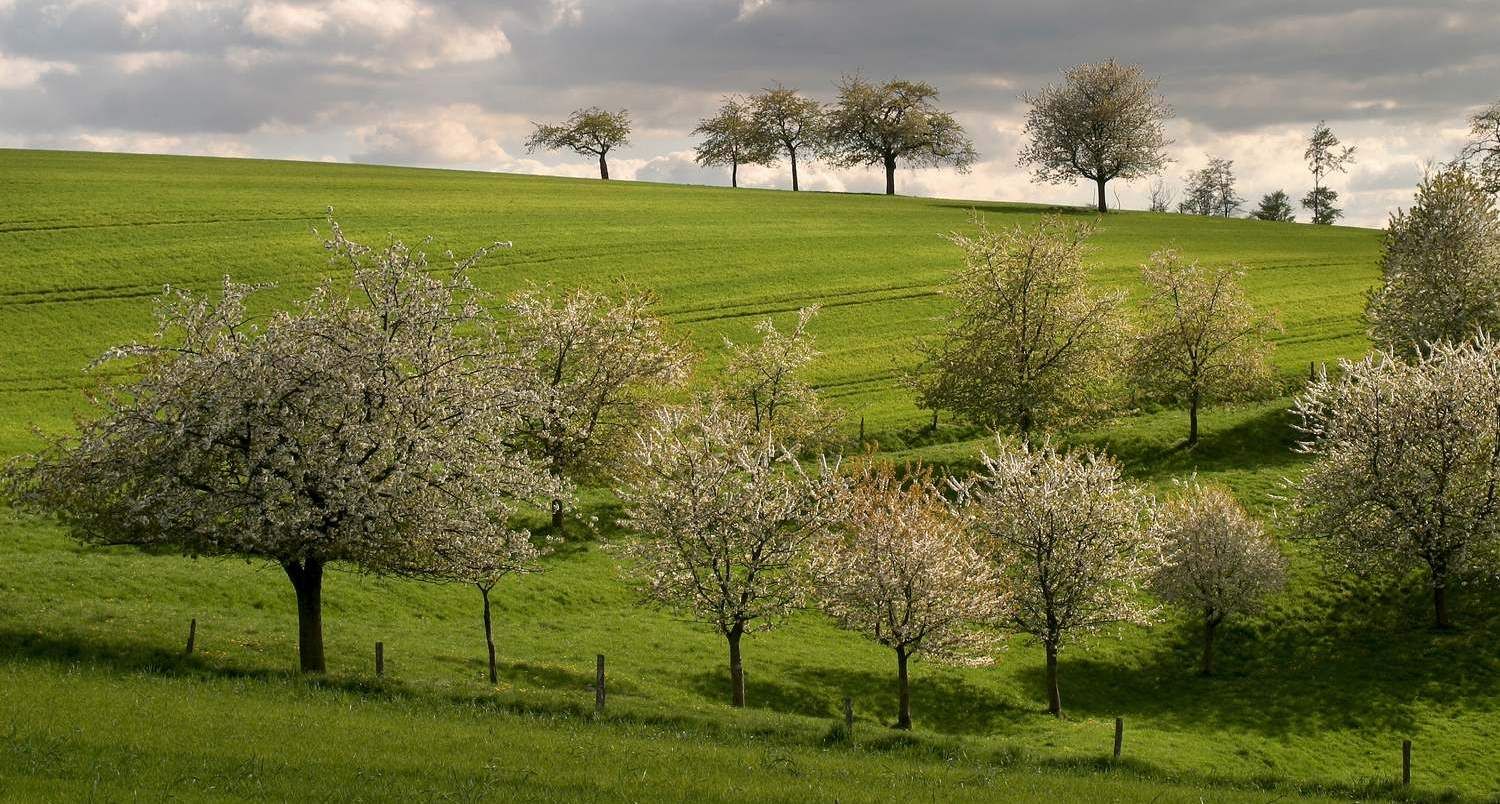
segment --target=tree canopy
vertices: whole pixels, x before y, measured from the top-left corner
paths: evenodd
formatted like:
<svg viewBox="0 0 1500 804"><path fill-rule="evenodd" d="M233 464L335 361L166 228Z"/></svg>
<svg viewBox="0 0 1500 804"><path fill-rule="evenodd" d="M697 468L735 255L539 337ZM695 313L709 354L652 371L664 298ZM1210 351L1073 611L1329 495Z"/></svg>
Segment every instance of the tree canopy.
<svg viewBox="0 0 1500 804"><path fill-rule="evenodd" d="M952 114L937 107L939 91L929 83L896 79L877 85L856 74L844 77L839 85L837 101L828 110L824 145L828 160L833 164L846 167L880 165L884 167L887 195L895 194L895 173L898 162L904 161L913 167L950 165L960 172L966 172L978 156L973 143Z"/></svg>
<svg viewBox="0 0 1500 804"><path fill-rule="evenodd" d="M609 111L599 107L575 110L565 122L555 124L533 123L534 129L525 144L528 154L540 150L570 150L580 155L597 156L601 179L609 180L607 155L611 150L628 144L631 131L631 120L628 110Z"/></svg>

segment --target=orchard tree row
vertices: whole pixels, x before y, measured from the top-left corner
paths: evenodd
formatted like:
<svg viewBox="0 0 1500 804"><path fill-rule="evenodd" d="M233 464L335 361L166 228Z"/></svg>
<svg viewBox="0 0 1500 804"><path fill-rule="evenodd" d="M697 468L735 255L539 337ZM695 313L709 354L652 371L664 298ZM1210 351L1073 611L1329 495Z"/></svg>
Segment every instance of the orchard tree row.
<svg viewBox="0 0 1500 804"><path fill-rule="evenodd" d="M530 287L504 300L490 299L469 281L469 271L503 242L441 267L399 241L375 250L352 242L333 223L326 247L343 270L298 304L265 316L246 313L258 288L229 281L213 297L170 288L158 302L155 334L104 355L105 384L79 431L7 466L2 492L15 508L55 517L84 543L273 561L296 591L301 669L323 673L322 578L331 565L373 574L472 583L480 593L494 679L489 594L507 575L538 570L578 486L609 485L624 504L622 551L646 594L715 628L727 641L734 703L744 703L741 639L810 604L894 651L905 726L908 660L920 655L983 663L1003 633L1030 634L1046 648L1050 709L1061 712L1056 653L1083 632L1154 617L1144 589L1202 619L1204 672L1211 672L1216 629L1225 618L1251 609L1283 582L1284 560L1277 545L1226 489L1188 477L1162 501L1123 476L1119 464L1095 450L1066 450L1052 434L1116 408L1126 395L1187 406L1191 442L1198 405L1265 391L1272 319L1247 303L1235 266L1205 267L1163 250L1142 266L1146 303L1127 317L1121 297L1085 285L1082 255L1089 229L1048 217L1035 226L995 232L981 222L952 238L964 257L946 290L954 303L909 379L924 403L998 432L977 473L945 477L919 466L896 468L873 453L841 461L838 416L802 377L817 354L809 329L817 308L803 309L788 329L765 319L750 343L727 343L723 368L686 386L695 358L656 315L650 292ZM1282 504L1290 531L1348 570L1403 580L1420 571L1432 595L1434 625L1449 627L1452 591L1468 580L1500 574L1500 346L1486 335L1500 325L1500 221L1494 196L1474 170L1454 165L1424 179L1412 208L1392 216L1385 243L1382 285L1370 295L1366 318L1379 351L1314 377L1295 398L1300 450L1311 459ZM553 524L540 539L521 526L531 511L550 510Z"/></svg>

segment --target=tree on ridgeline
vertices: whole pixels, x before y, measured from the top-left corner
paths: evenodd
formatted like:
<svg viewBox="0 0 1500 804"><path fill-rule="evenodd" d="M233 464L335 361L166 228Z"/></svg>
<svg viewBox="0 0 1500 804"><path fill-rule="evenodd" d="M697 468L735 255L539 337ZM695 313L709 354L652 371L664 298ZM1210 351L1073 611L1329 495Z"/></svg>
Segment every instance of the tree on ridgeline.
<svg viewBox="0 0 1500 804"><path fill-rule="evenodd" d="M1239 266L1209 267L1184 261L1176 251L1166 250L1154 253L1141 272L1148 291L1130 362L1130 376L1144 396L1157 401L1187 404L1189 412L1188 446L1199 442L1199 407L1207 403L1255 397L1269 390L1274 383L1268 359L1273 347L1268 338L1282 329L1274 316L1257 313L1240 284L1244 271Z"/></svg>
<svg viewBox="0 0 1500 804"><path fill-rule="evenodd" d="M1470 118L1470 138L1460 153L1459 158L1471 167L1487 191L1493 194L1500 193L1500 102L1496 102L1483 111Z"/></svg>
<svg viewBox="0 0 1500 804"><path fill-rule="evenodd" d="M952 411L983 427L1029 433L1035 427L1056 427L1088 420L1107 409L1119 363L1117 355L1125 325L1121 312L1125 293L1094 291L1082 258L1091 228L1048 215L1035 226L995 231L976 216L974 235L955 233L950 238L963 252L964 264L941 291L953 300L953 309L942 318L939 334L919 342L922 361L908 377L923 408Z"/></svg>
<svg viewBox="0 0 1500 804"><path fill-rule="evenodd" d="M1213 157L1208 165L1190 174L1186 180L1185 197L1178 207L1179 212L1197 215L1231 217L1245 200L1236 193L1233 161Z"/></svg>
<svg viewBox="0 0 1500 804"><path fill-rule="evenodd" d="M1214 651L1218 628L1229 617L1257 611L1266 597L1285 586L1287 562L1273 538L1243 509L1230 491L1222 485L1194 480L1179 483L1176 493L1164 501L1154 523L1164 556L1150 583L1157 596L1200 621L1204 642L1199 672L1210 676L1214 670Z"/></svg>
<svg viewBox="0 0 1500 804"><path fill-rule="evenodd" d="M1315 125L1304 154L1308 168L1314 179L1314 187L1302 200L1302 206L1311 211L1312 223L1326 226L1333 223L1344 213L1336 205L1339 197L1337 191L1325 186L1324 181L1330 174L1347 172L1347 165L1354 162L1355 146L1343 146L1323 120Z"/></svg>
<svg viewBox="0 0 1500 804"><path fill-rule="evenodd" d="M101 415L80 425L82 431L8 467L5 494L18 509L52 514L87 544L136 546L148 551L267 560L283 568L297 595L299 660L304 673L325 671L321 589L326 568L342 564L364 573L442 580L458 544L502 554L515 535L506 524L518 507L565 493L545 470L513 444L539 400L525 376L528 356L511 352L468 275L488 249L439 270L399 241L376 251L349 241L335 222L326 248L348 269L347 282L327 282L291 309L253 316L246 309L258 287L226 281L217 300L170 288L157 303L157 333L147 341L114 348L99 361L123 378L96 400Z"/></svg>
<svg viewBox="0 0 1500 804"><path fill-rule="evenodd" d="M1391 214L1384 241L1381 287L1371 291L1365 312L1372 337L1378 345L1409 357L1431 342L1466 340L1481 331L1500 332L1500 216L1495 199L1467 166L1455 165L1428 176L1419 184L1412 208Z"/></svg>
<svg viewBox="0 0 1500 804"><path fill-rule="evenodd" d="M1252 217L1260 220L1280 222L1295 222L1295 212L1288 196L1283 190L1279 189L1263 196L1257 208L1251 213Z"/></svg>
<svg viewBox="0 0 1500 804"><path fill-rule="evenodd" d="M1167 184L1163 177L1158 176L1152 182L1149 189L1149 204L1148 208L1150 212L1164 213L1170 211L1175 193Z"/></svg>
<svg viewBox="0 0 1500 804"><path fill-rule="evenodd" d="M1294 402L1302 437L1297 450L1312 457L1311 465L1293 487L1292 517L1298 534L1317 544L1332 562L1362 575L1383 574L1400 581L1417 569L1425 572L1437 629L1450 628L1450 590L1462 581L1495 574L1500 537L1500 511L1495 502L1500 479L1500 345L1485 335L1460 343L1441 342L1429 345L1408 361L1387 350L1356 361L1341 360L1337 379L1322 372Z"/></svg>
<svg viewBox="0 0 1500 804"><path fill-rule="evenodd" d="M513 295L508 302L508 339L532 359L533 378L540 401L527 428L526 448L559 480L574 483L599 476L627 444L634 425L652 405L654 395L685 380L692 363L692 352L667 333L664 323L654 314L656 299L652 293L625 290L618 298L582 288L558 295L535 285ZM552 526L556 530L563 528L564 502L559 498L552 501Z"/></svg>
<svg viewBox="0 0 1500 804"><path fill-rule="evenodd" d="M758 431L751 416L713 401L657 410L645 419L619 478L618 493L624 505L622 524L639 536L625 545L652 598L713 626L728 642L732 705L742 708L746 699L740 641L745 634L769 629L803 604L807 593L808 553L811 542L824 532L832 516L826 480L807 476L792 455L797 445L777 443L769 434Z"/></svg>
<svg viewBox="0 0 1500 804"><path fill-rule="evenodd" d="M1030 138L1019 157L1020 166L1032 168L1037 179L1051 183L1072 183L1080 177L1097 183L1097 211L1107 212L1106 183L1117 178L1129 180L1161 172L1169 160L1164 149L1172 142L1166 136L1164 123L1174 115L1169 105L1157 94L1158 80L1146 77L1139 65L1123 65L1113 61L1080 65L1064 71L1062 82L1021 97L1030 107L1024 132Z"/></svg>
<svg viewBox="0 0 1500 804"><path fill-rule="evenodd" d="M937 107L939 91L928 83L896 79L880 84L870 83L857 74L843 77L838 87L838 100L827 110L824 146L828 162L843 167L880 165L885 169L885 194L895 195L895 174L899 161L915 167L950 166L965 174L978 156L973 143L951 113Z"/></svg>
<svg viewBox="0 0 1500 804"><path fill-rule="evenodd" d="M825 405L816 392L801 376L808 365L820 355L807 328L820 309L817 305L799 309L796 322L790 330L779 330L770 316L757 323L754 330L761 337L757 342L738 344L725 337L724 347L727 357L721 376L712 393L729 407L748 414L757 432L769 433L781 443L794 443L804 448L818 448L836 439L839 418L838 411Z"/></svg>
<svg viewBox="0 0 1500 804"><path fill-rule="evenodd" d="M779 152L786 154L790 164L793 192L800 189L798 169L799 156L814 152L822 145L825 130L823 106L817 101L779 84L773 88L768 88L752 95L748 102L751 116L759 137L772 143Z"/></svg>
<svg viewBox="0 0 1500 804"><path fill-rule="evenodd" d="M991 627L1005 610L1005 597L997 573L974 549L972 540L929 471L918 467L903 480L892 467L869 462L840 485L835 527L813 552L813 568L823 609L844 629L856 631L895 651L897 662L898 729L912 728L908 662L917 655L966 664L988 664L999 634Z"/></svg>
<svg viewBox="0 0 1500 804"><path fill-rule="evenodd" d="M737 96L730 96L723 100L717 113L712 117L701 120L692 133L703 138L695 148L695 161L704 167L727 165L731 168L731 187L737 187L738 168L742 165L773 165L777 160L777 143L766 136L766 132L758 127L748 103Z"/></svg>
<svg viewBox="0 0 1500 804"><path fill-rule="evenodd" d="M998 439L994 453L982 453L982 471L955 485L962 505L961 511L981 553L994 564L1012 598L1007 613L1008 625L1041 641L1046 655L1046 682L1049 712L1061 718L1062 707L1058 681L1058 652L1076 636L1119 623L1149 624L1150 612L1142 605L1140 590L1161 559L1154 531L1150 527L1153 500L1138 486L1122 478L1119 465L1107 456L1091 451L1060 453L1049 442L1036 446Z"/></svg>
<svg viewBox="0 0 1500 804"><path fill-rule="evenodd" d="M599 107L575 110L565 122L554 124L533 123L534 130L524 145L528 154L541 150L570 150L580 155L597 157L601 180L609 180L607 156L612 149L628 145L631 131L630 113L623 109L612 112Z"/></svg>

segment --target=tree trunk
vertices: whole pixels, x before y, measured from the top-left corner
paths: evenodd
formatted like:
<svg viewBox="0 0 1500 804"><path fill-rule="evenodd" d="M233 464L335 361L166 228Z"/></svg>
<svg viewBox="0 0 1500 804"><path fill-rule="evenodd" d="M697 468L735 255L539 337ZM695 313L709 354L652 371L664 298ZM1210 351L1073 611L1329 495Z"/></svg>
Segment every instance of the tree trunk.
<svg viewBox="0 0 1500 804"><path fill-rule="evenodd" d="M738 164L737 160L732 159L731 164L731 184L732 188L737 188L737 172Z"/></svg>
<svg viewBox="0 0 1500 804"><path fill-rule="evenodd" d="M1017 428L1021 436L1023 441L1026 441L1033 424L1031 410L1023 410L1020 414L1017 421Z"/></svg>
<svg viewBox="0 0 1500 804"><path fill-rule="evenodd" d="M298 640L300 668L303 673L325 673L326 667L321 612L321 588L323 576L323 563L315 559L307 559L301 562L287 562L282 565L296 592L298 612Z"/></svg>
<svg viewBox="0 0 1500 804"><path fill-rule="evenodd" d="M553 498L550 505L551 515L551 524L553 529L560 533L564 525L564 506L563 501L559 498Z"/></svg>
<svg viewBox="0 0 1500 804"><path fill-rule="evenodd" d="M1433 582L1433 600L1435 620L1435 627L1441 630L1451 628L1451 621L1449 615L1445 574L1434 573Z"/></svg>
<svg viewBox="0 0 1500 804"><path fill-rule="evenodd" d="M599 161L600 175L602 180L610 180L605 153L600 153L598 161Z"/></svg>
<svg viewBox="0 0 1500 804"><path fill-rule="evenodd" d="M908 655L903 648L896 648L898 664L898 719L896 725L896 729L909 730L913 727L910 710L910 700L908 670Z"/></svg>
<svg viewBox="0 0 1500 804"><path fill-rule="evenodd" d="M496 652L492 632L492 621L490 599L489 595L490 589L478 584L483 600L483 622L488 654L488 673L491 686L498 683Z"/></svg>
<svg viewBox="0 0 1500 804"><path fill-rule="evenodd" d="M1209 611L1205 617L1204 642L1200 671L1203 676L1213 675L1214 663L1214 650L1216 634L1216 630L1222 618Z"/></svg>
<svg viewBox="0 0 1500 804"><path fill-rule="evenodd" d="M746 702L745 688L740 646L740 641L744 631L743 623L736 623L726 635L729 651L729 664L732 693L732 707L744 707Z"/></svg>
<svg viewBox="0 0 1500 804"><path fill-rule="evenodd" d="M793 187L793 191L799 191L799 186L797 160L796 149L789 149Z"/></svg>
<svg viewBox="0 0 1500 804"><path fill-rule="evenodd" d="M1049 713L1061 718L1062 711L1058 681L1058 669L1056 645L1051 642L1045 643L1046 665L1045 683L1047 687L1049 704L1048 709Z"/></svg>
<svg viewBox="0 0 1500 804"><path fill-rule="evenodd" d="M1198 415L1201 399L1200 391L1195 387L1190 393L1189 402L1190 427L1187 443L1189 446L1196 445L1199 439L1199 419Z"/></svg>
<svg viewBox="0 0 1500 804"><path fill-rule="evenodd" d="M887 155L884 159L884 163L886 179L886 195L895 195L895 182L896 160L895 155Z"/></svg>
<svg viewBox="0 0 1500 804"><path fill-rule="evenodd" d="M1096 180L1097 186L1097 210L1102 213L1108 212L1106 197L1106 185L1107 179L1101 178Z"/></svg>

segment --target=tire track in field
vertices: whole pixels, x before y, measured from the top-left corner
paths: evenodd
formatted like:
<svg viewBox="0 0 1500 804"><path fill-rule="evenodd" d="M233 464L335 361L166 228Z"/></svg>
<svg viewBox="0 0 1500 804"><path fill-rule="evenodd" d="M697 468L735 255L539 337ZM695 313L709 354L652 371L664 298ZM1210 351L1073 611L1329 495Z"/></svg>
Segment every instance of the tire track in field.
<svg viewBox="0 0 1500 804"><path fill-rule="evenodd" d="M305 221L317 221L321 218L300 215L287 217L280 216L260 217L169 220L97 223L71 223L40 225L6 226L0 225L0 235L19 233L120 228L138 228L176 226L209 225L228 223L251 223Z"/></svg>

